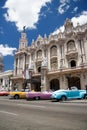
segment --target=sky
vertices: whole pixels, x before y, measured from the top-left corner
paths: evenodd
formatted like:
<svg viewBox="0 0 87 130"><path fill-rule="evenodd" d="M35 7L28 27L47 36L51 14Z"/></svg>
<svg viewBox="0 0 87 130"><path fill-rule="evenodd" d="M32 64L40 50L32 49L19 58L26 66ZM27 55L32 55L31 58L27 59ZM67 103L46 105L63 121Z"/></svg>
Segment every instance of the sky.
<svg viewBox="0 0 87 130"><path fill-rule="evenodd" d="M39 34L40 35L41 35L43 38L46 33L47 37L52 33L52 34L56 34L60 31L59 30L63 31L64 29L64 23L67 18L71 19L75 28L79 22L80 25L87 23L87 0L0 0L0 52L3 56L4 71L11 70L15 69L14 68L14 55L19 46L19 40L21 35L22 29L23 31L23 26L26 26L26 32L28 40L28 45L30 46L33 39L34 39L35 42Z"/></svg>

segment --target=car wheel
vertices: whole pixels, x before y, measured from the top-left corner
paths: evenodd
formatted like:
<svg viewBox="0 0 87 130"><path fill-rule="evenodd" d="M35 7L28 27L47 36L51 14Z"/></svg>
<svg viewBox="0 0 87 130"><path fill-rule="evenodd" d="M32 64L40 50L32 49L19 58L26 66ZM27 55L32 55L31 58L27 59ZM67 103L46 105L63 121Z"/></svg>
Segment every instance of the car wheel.
<svg viewBox="0 0 87 130"><path fill-rule="evenodd" d="M19 99L19 95L15 95L14 98L15 99Z"/></svg>
<svg viewBox="0 0 87 130"><path fill-rule="evenodd" d="M40 97L38 96L34 98L36 99L34 100L40 100Z"/></svg>
<svg viewBox="0 0 87 130"><path fill-rule="evenodd" d="M66 96L62 96L61 99L62 101L66 101Z"/></svg>
<svg viewBox="0 0 87 130"><path fill-rule="evenodd" d="M85 94L84 97L84 99L87 99L87 94Z"/></svg>

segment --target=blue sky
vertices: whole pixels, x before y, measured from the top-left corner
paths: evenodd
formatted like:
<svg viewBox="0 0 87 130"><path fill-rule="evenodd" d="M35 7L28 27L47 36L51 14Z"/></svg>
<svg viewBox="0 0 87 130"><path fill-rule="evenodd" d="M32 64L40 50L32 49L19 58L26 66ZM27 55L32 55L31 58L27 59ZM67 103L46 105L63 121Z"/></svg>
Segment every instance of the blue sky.
<svg viewBox="0 0 87 130"><path fill-rule="evenodd" d="M19 40L21 32L23 28L23 26L26 26L26 30L28 41L28 45L30 45L32 41L32 39L36 40L39 34L43 37L44 37L44 33L45 35L46 33L47 37L52 33L54 34L58 33L58 32L60 28L62 32L63 30L63 26L66 19L67 18L71 19L72 22L75 27L79 21L80 26L81 25L87 23L87 0L0 0L0 52L2 53L3 57L4 67L4 71L13 69L14 59L14 54L19 45Z"/></svg>

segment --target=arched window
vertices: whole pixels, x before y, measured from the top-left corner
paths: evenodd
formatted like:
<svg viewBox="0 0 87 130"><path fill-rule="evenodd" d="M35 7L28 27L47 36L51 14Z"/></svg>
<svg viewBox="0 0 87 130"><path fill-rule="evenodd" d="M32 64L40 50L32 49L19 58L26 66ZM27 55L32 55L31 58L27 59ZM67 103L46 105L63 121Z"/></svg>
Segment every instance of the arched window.
<svg viewBox="0 0 87 130"><path fill-rule="evenodd" d="M40 46L40 41L38 41L37 44L37 46Z"/></svg>
<svg viewBox="0 0 87 130"><path fill-rule="evenodd" d="M67 51L75 50L75 42L72 40L70 40L67 44Z"/></svg>
<svg viewBox="0 0 87 130"><path fill-rule="evenodd" d="M37 52L37 58L41 58L42 56L42 52L43 51L39 50Z"/></svg>
<svg viewBox="0 0 87 130"><path fill-rule="evenodd" d="M41 71L41 67L38 67L38 73L42 72Z"/></svg>
<svg viewBox="0 0 87 130"><path fill-rule="evenodd" d="M57 90L61 89L60 88L59 80L58 79L54 79L50 81L50 89L54 91Z"/></svg>
<svg viewBox="0 0 87 130"><path fill-rule="evenodd" d="M76 61L74 60L73 59L70 63L71 67L76 67Z"/></svg>
<svg viewBox="0 0 87 130"><path fill-rule="evenodd" d="M50 49L50 55L52 56L56 56L57 54L57 47L56 46L52 46Z"/></svg>

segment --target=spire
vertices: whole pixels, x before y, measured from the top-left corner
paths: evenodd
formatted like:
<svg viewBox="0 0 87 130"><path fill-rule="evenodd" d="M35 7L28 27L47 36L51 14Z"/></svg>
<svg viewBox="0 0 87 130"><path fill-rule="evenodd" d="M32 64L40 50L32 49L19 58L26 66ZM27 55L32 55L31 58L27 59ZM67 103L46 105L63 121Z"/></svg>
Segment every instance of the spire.
<svg viewBox="0 0 87 130"><path fill-rule="evenodd" d="M28 45L27 34L26 36L25 27L27 26L23 26L23 31L21 33L21 37L19 41L19 49L23 49L27 47Z"/></svg>

